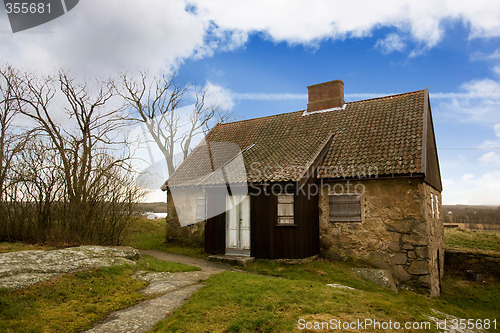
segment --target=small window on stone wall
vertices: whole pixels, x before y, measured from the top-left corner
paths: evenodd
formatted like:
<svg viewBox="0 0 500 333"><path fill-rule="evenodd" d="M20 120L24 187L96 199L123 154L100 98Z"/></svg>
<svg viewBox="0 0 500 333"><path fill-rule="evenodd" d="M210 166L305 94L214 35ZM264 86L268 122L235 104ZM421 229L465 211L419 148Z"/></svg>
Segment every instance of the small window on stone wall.
<svg viewBox="0 0 500 333"><path fill-rule="evenodd" d="M432 213L432 217L435 218L435 209L434 196L431 192L430 196L431 200L431 207Z"/></svg>
<svg viewBox="0 0 500 333"><path fill-rule="evenodd" d="M329 218L330 222L361 222L361 200L359 195L329 195Z"/></svg>
<svg viewBox="0 0 500 333"><path fill-rule="evenodd" d="M438 219L440 218L439 205L438 195L436 194L434 194L435 200L434 199L435 204L435 208L437 220Z"/></svg>
<svg viewBox="0 0 500 333"><path fill-rule="evenodd" d="M278 213L277 211L278 219L278 225L294 225L294 198L293 194L284 194L282 195L278 195Z"/></svg>
<svg viewBox="0 0 500 333"><path fill-rule="evenodd" d="M204 195L199 197L197 197L196 202L196 222L203 221L206 219L206 203Z"/></svg>

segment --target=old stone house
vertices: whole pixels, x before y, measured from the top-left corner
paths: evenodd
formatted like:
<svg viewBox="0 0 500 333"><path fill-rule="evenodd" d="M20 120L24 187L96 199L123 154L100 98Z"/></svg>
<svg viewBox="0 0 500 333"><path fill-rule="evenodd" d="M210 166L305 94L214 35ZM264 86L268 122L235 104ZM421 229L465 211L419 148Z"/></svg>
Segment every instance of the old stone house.
<svg viewBox="0 0 500 333"><path fill-rule="evenodd" d="M344 103L344 82L337 80L308 86L309 101L306 110L216 125L205 139L179 167L163 187L169 194L181 227L176 227L177 221L170 216L167 235L178 235L187 241L201 241L208 253L251 256L258 258L303 258L318 254L335 259L362 262L391 271L399 286L428 289L432 295L439 295L444 259L441 207L441 182L428 89L378 98Z"/></svg>

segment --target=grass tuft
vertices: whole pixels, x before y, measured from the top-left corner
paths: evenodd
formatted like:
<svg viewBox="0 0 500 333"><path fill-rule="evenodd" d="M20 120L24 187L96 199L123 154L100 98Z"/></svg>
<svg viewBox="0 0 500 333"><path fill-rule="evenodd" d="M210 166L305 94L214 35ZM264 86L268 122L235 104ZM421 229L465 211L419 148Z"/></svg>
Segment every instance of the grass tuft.
<svg viewBox="0 0 500 333"><path fill-rule="evenodd" d="M445 231L445 248L470 252L500 253L500 241L499 232L494 232L479 231L456 229L447 229Z"/></svg>

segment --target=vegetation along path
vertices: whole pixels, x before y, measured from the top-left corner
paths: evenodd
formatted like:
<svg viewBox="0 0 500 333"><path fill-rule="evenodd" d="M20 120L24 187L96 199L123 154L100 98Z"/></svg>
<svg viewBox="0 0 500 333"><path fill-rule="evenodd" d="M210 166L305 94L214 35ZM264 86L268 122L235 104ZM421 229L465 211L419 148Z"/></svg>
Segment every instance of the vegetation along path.
<svg viewBox="0 0 500 333"><path fill-rule="evenodd" d="M194 266L200 267L201 271L173 273L163 272L136 272L135 278L149 282L149 286L141 291L147 295L159 295L159 296L136 305L110 314L107 319L86 332L101 332L105 333L130 332L145 332L151 330L157 323L179 307L195 292L200 289L202 285L200 281L207 279L210 275L220 273L230 268L222 264L212 263L202 259L193 258L182 255L168 253L155 250L141 250L142 254L149 255L157 259L166 261L177 262Z"/></svg>

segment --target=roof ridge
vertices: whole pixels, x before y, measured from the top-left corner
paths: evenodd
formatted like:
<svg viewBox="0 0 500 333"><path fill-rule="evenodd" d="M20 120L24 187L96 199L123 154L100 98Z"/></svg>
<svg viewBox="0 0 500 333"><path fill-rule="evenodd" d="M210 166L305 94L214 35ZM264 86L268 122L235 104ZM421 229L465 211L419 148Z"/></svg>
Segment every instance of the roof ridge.
<svg viewBox="0 0 500 333"><path fill-rule="evenodd" d="M377 97L371 98L355 101L350 102L346 102L346 104L357 103L358 103L375 100L380 99L388 98L398 96L413 94L419 92L425 92L425 89L420 89L422 90L417 90L408 92L395 94Z"/></svg>
<svg viewBox="0 0 500 333"><path fill-rule="evenodd" d="M307 109L302 109L304 110L299 110L295 111L285 112L277 114L258 117L247 119L238 120L224 123L219 123L215 126L222 126L232 124L239 123L247 121L255 120L259 119L275 117L294 113L302 113ZM368 101L370 101L387 98L398 96L407 95L419 92L423 92L426 90L424 89L420 89L422 90L417 90L408 92L389 95L371 98L356 101L346 102L346 104L360 103Z"/></svg>
<svg viewBox="0 0 500 333"><path fill-rule="evenodd" d="M222 126L242 122L260 119L267 118L275 117L288 114L297 113L301 113L305 111L303 110L296 110L298 111L293 111L287 112L271 115L264 116L247 119L238 120L230 122L224 123L219 123L215 126Z"/></svg>

